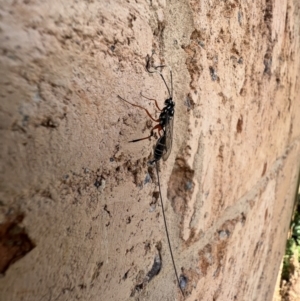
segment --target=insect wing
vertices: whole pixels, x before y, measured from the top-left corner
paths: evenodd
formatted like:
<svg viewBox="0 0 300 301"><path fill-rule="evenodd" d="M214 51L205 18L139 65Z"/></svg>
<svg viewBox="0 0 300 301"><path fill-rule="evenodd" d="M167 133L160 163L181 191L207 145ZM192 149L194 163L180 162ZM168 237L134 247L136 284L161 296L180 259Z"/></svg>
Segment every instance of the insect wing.
<svg viewBox="0 0 300 301"><path fill-rule="evenodd" d="M166 136L165 139L165 147L164 152L162 157L164 161L167 160L171 152L172 147L173 133L173 126L174 116L172 117L168 116L167 123L166 121L165 131L164 135Z"/></svg>

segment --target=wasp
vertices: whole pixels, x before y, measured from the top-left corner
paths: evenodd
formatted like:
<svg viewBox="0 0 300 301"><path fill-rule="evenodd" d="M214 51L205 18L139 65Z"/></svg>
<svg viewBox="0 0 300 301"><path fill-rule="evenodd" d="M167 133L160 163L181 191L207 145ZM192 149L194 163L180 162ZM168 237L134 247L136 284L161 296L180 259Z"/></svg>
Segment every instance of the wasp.
<svg viewBox="0 0 300 301"><path fill-rule="evenodd" d="M147 61L146 70L150 73L158 73L161 77L168 91L169 97L165 100L163 109L160 109L156 100L147 97L141 94L141 96L151 101L154 101L157 109L159 110L160 114L158 119L154 119L147 109L139 105L130 102L118 95L118 98L133 106L143 109L152 120L157 123L151 130L149 136L143 138L135 139L128 142L136 142L144 140L149 139L154 136L154 131L157 130L159 135L160 136L155 145L153 158L149 162L150 164L159 161L162 157L164 161L167 160L171 152L172 147L173 133L173 125L175 109L175 103L173 100L173 95L172 72L170 68L170 72L171 90L170 90L162 73L157 70L166 67L165 65L153 67L154 70L150 70L150 60L147 56Z"/></svg>
<svg viewBox="0 0 300 301"><path fill-rule="evenodd" d="M162 210L165 228L166 233L170 252L175 273L179 287L183 296L185 296L183 290L181 283L184 276L181 275L179 279L176 267L172 250L167 226L162 198L160 182L159 175L158 166L157 162L162 158L164 161L167 160L171 152L172 147L173 133L173 128L175 108L175 103L173 100L173 86L172 71L169 67L170 77L171 89L169 88L163 75L161 71L166 66L162 65L151 68L150 63L150 58L151 57L147 56L146 61L146 70L150 73L158 73L162 79L167 89L168 93L168 97L164 102L164 106L161 110L156 100L147 97L141 94L141 96L147 99L147 100L154 101L156 108L159 110L160 114L158 119L156 119L151 115L147 109L139 105L130 102L118 95L117 94L118 98L127 103L133 106L144 110L147 114L156 124L151 130L149 136L142 138L136 139L129 141L133 143L147 139L151 139L154 135L154 131L157 130L159 135L159 137L154 148L154 152L153 157L149 162L151 165L156 162L156 170L158 181L159 191Z"/></svg>

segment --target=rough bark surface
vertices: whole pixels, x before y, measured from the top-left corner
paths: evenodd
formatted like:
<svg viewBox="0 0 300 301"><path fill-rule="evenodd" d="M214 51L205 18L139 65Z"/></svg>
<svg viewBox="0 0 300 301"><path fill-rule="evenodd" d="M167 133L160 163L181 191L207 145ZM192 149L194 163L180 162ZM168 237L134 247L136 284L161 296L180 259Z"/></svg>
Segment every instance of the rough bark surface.
<svg viewBox="0 0 300 301"><path fill-rule="evenodd" d="M177 0L62 1L2 0L0 12L0 226L0 233L15 216L22 216L17 225L17 232L26 235L31 249L12 257L0 281L1 300L116 300L183 300L174 275L163 224L155 172L147 163L152 156L155 139L129 144L129 140L147 136L154 125L145 112L122 101L116 95L155 111L154 103L139 94L156 99L161 107L169 94L159 75L146 73L145 56L153 54L154 64L166 64L172 68L176 107L172 153L166 162L160 164L161 184L172 245L178 271L185 276L185 300L272 300L276 279L284 249L298 179L300 144L300 71L300 9L298 0L223 1ZM0 257L7 253L21 241L0 237ZM164 73L169 84L168 68Z"/></svg>

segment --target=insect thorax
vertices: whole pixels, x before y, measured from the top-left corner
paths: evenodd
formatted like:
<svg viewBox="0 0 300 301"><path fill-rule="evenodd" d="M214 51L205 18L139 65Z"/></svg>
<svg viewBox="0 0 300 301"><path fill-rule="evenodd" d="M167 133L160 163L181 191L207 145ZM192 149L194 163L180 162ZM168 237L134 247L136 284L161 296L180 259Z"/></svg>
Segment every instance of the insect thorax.
<svg viewBox="0 0 300 301"><path fill-rule="evenodd" d="M169 118L173 118L174 114L174 110L175 104L172 99L173 98L169 98L165 100L165 105L159 117L160 123L162 126L163 127L165 126L168 121Z"/></svg>

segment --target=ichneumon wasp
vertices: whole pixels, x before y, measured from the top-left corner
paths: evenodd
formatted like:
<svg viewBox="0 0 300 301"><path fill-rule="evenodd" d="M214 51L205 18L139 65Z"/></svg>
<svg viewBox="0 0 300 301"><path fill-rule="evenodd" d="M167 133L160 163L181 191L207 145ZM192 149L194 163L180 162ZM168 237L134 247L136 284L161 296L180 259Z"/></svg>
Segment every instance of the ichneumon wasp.
<svg viewBox="0 0 300 301"><path fill-rule="evenodd" d="M147 109L139 105L130 102L118 95L120 99L131 105L139 108L145 110L147 114L153 121L158 123L151 129L149 136L129 141L130 142L136 142L151 138L154 134L154 131L157 130L160 137L158 140L154 149L154 158L148 163L152 164L158 161L162 158L166 161L169 156L172 148L173 130L174 111L175 105L173 97L172 72L170 68L171 92L166 82L163 75L157 69L166 67L164 66L159 66L153 67L155 71L150 71L150 61L147 56L147 63L146 68L149 73L159 73L167 89L170 97L165 100L163 110L159 107L156 100L146 97L141 94L141 96L151 101L154 101L157 108L160 112L159 119L154 119Z"/></svg>
<svg viewBox="0 0 300 301"><path fill-rule="evenodd" d="M170 77L171 89L169 88L163 75L160 70L167 66L163 65L157 66L152 66L152 71L150 64L150 58L148 55L146 58L146 70L150 73L158 73L162 79L168 91L169 97L164 101L164 106L161 110L156 100L146 97L141 94L141 96L151 101L154 101L156 108L161 112L158 119L153 118L147 109L139 105L130 102L118 95L118 98L131 105L139 108L144 110L147 114L153 121L157 123L151 130L149 136L143 138L135 139L128 142L133 142L143 141L141 140L149 139L154 136L154 131L157 130L159 135L159 137L154 148L154 152L153 159L149 160L149 165L155 163L158 182L160 198L164 222L169 248L175 273L178 284L180 289L183 296L185 296L178 275L174 259L172 250L167 226L162 198L161 190L158 167L158 161L162 158L164 161L167 160L171 152L172 147L173 131L173 127L175 102L173 100L173 87L172 72L170 68Z"/></svg>

